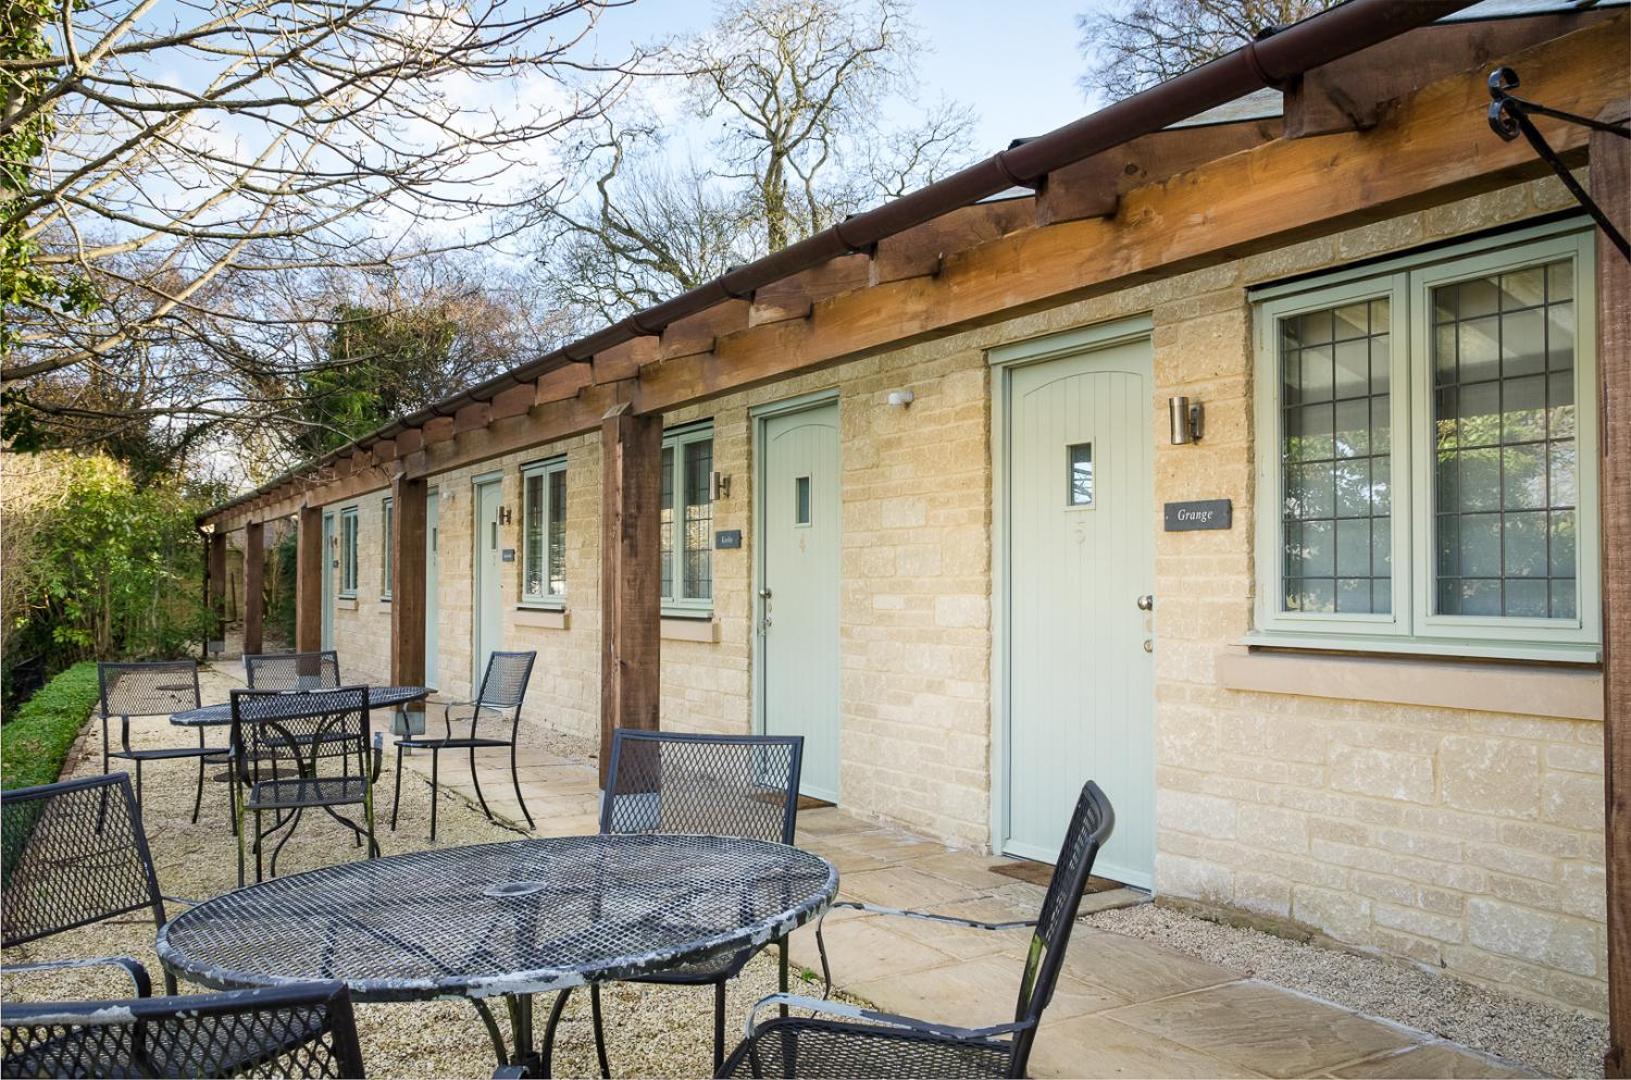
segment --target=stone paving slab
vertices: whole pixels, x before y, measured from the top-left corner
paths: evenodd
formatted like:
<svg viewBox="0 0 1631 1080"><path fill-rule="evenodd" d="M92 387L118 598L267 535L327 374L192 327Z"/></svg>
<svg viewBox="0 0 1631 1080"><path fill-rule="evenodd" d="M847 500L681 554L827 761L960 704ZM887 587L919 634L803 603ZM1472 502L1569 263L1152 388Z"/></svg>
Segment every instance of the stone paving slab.
<svg viewBox="0 0 1631 1080"><path fill-rule="evenodd" d="M1031 1059L1031 1074L1040 1077L1288 1077L1523 1076L1510 1066L1411 1029L1256 980L1150 942L1078 927ZM1030 934L1024 929L992 932L841 909L827 916L824 934L836 983L883 1009L971 1026L1009 1021ZM997 921L1034 918L1045 890L989 871L996 858L948 848L902 830L870 822L837 808L822 808L799 813L799 843L833 861L841 873L841 899ZM524 744L516 751L521 787L540 835L573 835L598 830L598 778L595 765ZM506 750L478 751L477 775L495 818L524 832L527 826L512 787ZM403 758L402 799L428 799L430 754L419 752ZM439 767L441 786L475 802L468 756L449 752ZM790 951L796 968L821 971L813 927L794 934ZM202 678L206 700L222 700L234 681L234 665L222 665ZM1143 895L1126 889L1085 896L1083 911L1123 905ZM395 761L388 733L382 788L389 793ZM381 844L390 853L390 832L382 828Z"/></svg>

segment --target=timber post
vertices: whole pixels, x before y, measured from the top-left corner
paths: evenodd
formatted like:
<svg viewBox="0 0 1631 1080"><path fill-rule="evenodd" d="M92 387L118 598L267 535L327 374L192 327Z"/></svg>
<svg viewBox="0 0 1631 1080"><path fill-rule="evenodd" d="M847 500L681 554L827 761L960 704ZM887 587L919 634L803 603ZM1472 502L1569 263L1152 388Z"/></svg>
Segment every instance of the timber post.
<svg viewBox="0 0 1631 1080"><path fill-rule="evenodd" d="M299 508L297 527L296 591L296 638L294 646L297 651L312 651L322 648L322 617L324 560L329 556L323 548L321 507L304 505Z"/></svg>
<svg viewBox="0 0 1631 1080"><path fill-rule="evenodd" d="M613 729L620 727L657 731L659 724L661 584L659 523L661 490L662 426L661 414L639 415L626 403L609 410L602 422L601 625L601 731L599 767L602 788L606 782Z"/></svg>
<svg viewBox="0 0 1631 1080"><path fill-rule="evenodd" d="M209 584L209 603L213 618L212 623L211 640L224 643L226 620L227 535L224 531L216 530L209 535L207 543L208 558L207 569Z"/></svg>
<svg viewBox="0 0 1631 1080"><path fill-rule="evenodd" d="M265 554L264 523L257 521L247 522L244 529L244 580L245 596L243 612L243 655L260 654L263 650L264 603L263 599Z"/></svg>
<svg viewBox="0 0 1631 1080"><path fill-rule="evenodd" d="M424 477L409 477L399 468L391 483L392 509L391 544L391 682L396 685L426 685L426 592L427 508L428 484Z"/></svg>
<svg viewBox="0 0 1631 1080"><path fill-rule="evenodd" d="M1597 249L1598 358L1602 417L1600 490L1604 649L1605 852L1606 858L1608 987L1610 1038L1604 1066L1606 1077L1631 1077L1631 300L1631 265L1599 231ZM1631 141L1595 131L1589 145L1590 190L1595 200L1623 234L1631 234ZM1603 120L1624 119L1623 104L1614 116L1602 115Z"/></svg>

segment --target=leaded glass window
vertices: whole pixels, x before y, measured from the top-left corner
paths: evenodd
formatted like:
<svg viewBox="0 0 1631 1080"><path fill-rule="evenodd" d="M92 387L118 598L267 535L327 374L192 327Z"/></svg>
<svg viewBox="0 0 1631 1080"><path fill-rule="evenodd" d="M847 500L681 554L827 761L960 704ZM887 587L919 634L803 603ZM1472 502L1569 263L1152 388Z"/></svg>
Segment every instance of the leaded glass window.
<svg viewBox="0 0 1631 1080"><path fill-rule="evenodd" d="M522 598L524 602L547 603L561 600L565 595L565 530L566 514L565 459L527 467L523 472Z"/></svg>
<svg viewBox="0 0 1631 1080"><path fill-rule="evenodd" d="M1251 643L1584 662L1600 660L1601 618L1596 516L1598 475L1593 234L1571 222L1556 221L1374 264L1256 290L1256 608Z"/></svg>
<svg viewBox="0 0 1631 1080"><path fill-rule="evenodd" d="M663 452L659 528L662 596L665 607L707 610L712 600L712 429L703 427L666 435Z"/></svg>
<svg viewBox="0 0 1631 1080"><path fill-rule="evenodd" d="M1390 300L1382 297L1324 309L1282 321L1280 342L1283 575L1283 611L1386 613L1391 610L1391 539Z"/></svg>
<svg viewBox="0 0 1631 1080"><path fill-rule="evenodd" d="M1432 334L1434 455L1433 502L1437 586L1433 608L1437 614L1573 619L1576 614L1577 481L1573 267L1567 260L1433 288Z"/></svg>

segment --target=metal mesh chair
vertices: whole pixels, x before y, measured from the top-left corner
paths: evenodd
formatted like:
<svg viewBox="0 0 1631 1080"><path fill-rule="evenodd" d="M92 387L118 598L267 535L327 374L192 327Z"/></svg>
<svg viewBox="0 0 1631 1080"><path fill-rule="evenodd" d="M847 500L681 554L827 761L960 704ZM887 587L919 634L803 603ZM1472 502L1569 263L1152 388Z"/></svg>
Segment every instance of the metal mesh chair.
<svg viewBox="0 0 1631 1080"><path fill-rule="evenodd" d="M257 882L268 868L275 877L277 859L306 809L319 808L353 832L359 845L366 839L368 858L379 854L375 838L372 790L380 769L382 752L379 737L370 738L368 690L362 686L320 690L233 690L231 694L234 810L239 836L238 884L245 883L246 848L253 848ZM364 820L361 824L338 812L337 807L360 806ZM285 829L267 861L263 855L268 838ZM246 811L255 815L254 838L250 840L243 825ZM324 761L338 762L341 775L322 774ZM263 814L275 814L273 825L263 829Z"/></svg>
<svg viewBox="0 0 1631 1080"><path fill-rule="evenodd" d="M207 995L7 1006L3 1021L5 1040L0 1077L362 1077L364 1069L349 993L341 982L323 982Z"/></svg>
<svg viewBox="0 0 1631 1080"><path fill-rule="evenodd" d="M336 689L341 685L337 654L336 650L248 655L243 656L248 687L261 690Z"/></svg>
<svg viewBox="0 0 1631 1080"><path fill-rule="evenodd" d="M131 717L164 716L200 707L200 692L196 661L179 661L98 663L104 775L110 771L110 757L133 762L136 800L140 805L143 791L143 762L192 758L198 761L198 777L192 821L198 822L205 782L206 759L222 757L225 750L206 746L204 727L198 729L198 746L136 749L131 746L130 725ZM120 721L121 740L119 749L113 749L109 737L109 720L117 716Z"/></svg>
<svg viewBox="0 0 1631 1080"><path fill-rule="evenodd" d="M445 736L438 738L423 736L397 739L396 767L391 828L396 829L399 809L403 752L414 749L428 749L432 755L430 839L436 838L439 753L443 750L467 749L474 790L489 820L494 820L480 787L476 766L476 749L508 747L515 794L530 828L534 824L520 789L516 758L516 744L521 707L537 652L492 652L475 701L449 702L444 709ZM478 736L478 726L485 715L503 722L507 713L509 721L509 736ZM471 724L468 736L456 737L453 728L454 722ZM454 717L454 711L468 709L468 717Z"/></svg>
<svg viewBox="0 0 1631 1080"><path fill-rule="evenodd" d="M15 790L0 795L0 850L3 854L3 906L0 911L5 948L145 909L152 911L156 928L165 924L165 909L128 775L117 773ZM6 972L55 970L89 966L114 966L124 969L141 997L152 993L149 975L140 963L128 956L48 961L5 967ZM166 975L167 985L173 988L173 978Z"/></svg>
<svg viewBox="0 0 1631 1080"><path fill-rule="evenodd" d="M781 993L762 999L749 1017L746 1038L717 1073L728 1077L837 1077L841 1076L982 1077L1023 1077L1041 1016L1052 996L1080 904L1081 896L1098 851L1113 830L1114 811L1100 788L1090 780L1081 792L1037 921L996 924L854 904L838 905L983 929L1035 926L1012 1022L976 1029L961 1028ZM757 1025L757 1011L769 1005L806 1009L828 1017L784 1017Z"/></svg>
<svg viewBox="0 0 1631 1080"><path fill-rule="evenodd" d="M795 836L803 736L744 736L661 733L620 729L614 732L600 826L602 834L699 834L746 838L791 845ZM758 950L752 949L644 977L639 982L689 986L712 985L715 999L714 1069L723 1063L726 987ZM597 1055L604 1076L610 1074L605 1048L599 987L591 984L591 1012ZM543 1059L548 1064L554 1035L569 996L563 991L555 1001L545 1033ZM788 964L786 940L778 940L781 991L788 990Z"/></svg>

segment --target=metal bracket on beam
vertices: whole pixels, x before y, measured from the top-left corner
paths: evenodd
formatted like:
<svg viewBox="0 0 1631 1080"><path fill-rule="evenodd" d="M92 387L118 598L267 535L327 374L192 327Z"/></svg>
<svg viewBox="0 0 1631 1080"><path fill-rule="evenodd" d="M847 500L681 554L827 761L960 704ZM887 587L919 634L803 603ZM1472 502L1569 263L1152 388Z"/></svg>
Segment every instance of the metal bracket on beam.
<svg viewBox="0 0 1631 1080"><path fill-rule="evenodd" d="M1521 85L1517 72L1504 66L1493 69L1487 81L1492 102L1487 113L1491 129L1506 142L1514 141L1521 133L1540 158L1547 163L1624 258L1631 262L1631 244L1579 182L1531 121L1531 114L1545 116L1631 140L1631 123L1611 123L1546 107L1511 95L1510 91Z"/></svg>

